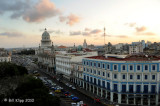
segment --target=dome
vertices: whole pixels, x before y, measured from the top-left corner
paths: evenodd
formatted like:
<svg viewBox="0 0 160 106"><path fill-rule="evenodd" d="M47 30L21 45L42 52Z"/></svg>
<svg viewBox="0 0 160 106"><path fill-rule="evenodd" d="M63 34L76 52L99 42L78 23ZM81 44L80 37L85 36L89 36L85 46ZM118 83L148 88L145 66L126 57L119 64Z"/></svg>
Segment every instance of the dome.
<svg viewBox="0 0 160 106"><path fill-rule="evenodd" d="M46 27L45 30L42 35L43 36L50 36L48 32L46 31Z"/></svg>

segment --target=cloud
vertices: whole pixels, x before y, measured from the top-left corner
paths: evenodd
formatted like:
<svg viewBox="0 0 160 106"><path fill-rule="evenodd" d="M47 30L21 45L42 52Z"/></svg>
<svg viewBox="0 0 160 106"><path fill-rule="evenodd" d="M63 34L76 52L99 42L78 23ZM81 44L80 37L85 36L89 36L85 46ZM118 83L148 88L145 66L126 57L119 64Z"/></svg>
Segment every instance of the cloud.
<svg viewBox="0 0 160 106"><path fill-rule="evenodd" d="M28 22L41 22L45 20L47 18L48 18L59 15L60 14L60 10L55 7L54 3L53 3L49 0L41 0L41 1L36 4L36 5L31 8L27 10L23 17L24 20Z"/></svg>
<svg viewBox="0 0 160 106"><path fill-rule="evenodd" d="M64 33L59 30L57 30L49 28L47 30L48 33L54 33L60 35L58 34L62 34ZM44 29L39 29L40 32L44 32Z"/></svg>
<svg viewBox="0 0 160 106"><path fill-rule="evenodd" d="M142 32L147 30L148 29L144 26L140 27L136 27L135 30L136 28L136 32Z"/></svg>
<svg viewBox="0 0 160 106"><path fill-rule="evenodd" d="M142 35L151 36L155 36L156 34L152 32L145 32L141 33L137 33L137 35Z"/></svg>
<svg viewBox="0 0 160 106"><path fill-rule="evenodd" d="M128 25L130 27L135 27L136 25L136 23L134 22L132 23L126 23L123 25Z"/></svg>
<svg viewBox="0 0 160 106"><path fill-rule="evenodd" d="M22 17L22 19L26 21L27 22L31 23L36 22L34 23L39 23L49 18L59 16L59 21L62 22L67 22L65 23L71 26L79 22L80 21L80 17L74 14L66 15L68 16L63 16L63 13L59 10L61 9L56 8L55 4L49 0L38 0L35 2L34 0L34 2L30 0L0 0L0 14L5 14L3 13L9 12L11 14L10 17L12 19L16 19Z"/></svg>
<svg viewBox="0 0 160 106"><path fill-rule="evenodd" d="M99 29L95 29L93 30L89 33L93 34L97 34L103 31Z"/></svg>
<svg viewBox="0 0 160 106"><path fill-rule="evenodd" d="M123 38L128 38L128 36L124 35L116 35L116 37Z"/></svg>
<svg viewBox="0 0 160 106"><path fill-rule="evenodd" d="M2 32L4 33L0 33L0 37L1 36L14 37L18 37L23 36L23 34L19 32Z"/></svg>
<svg viewBox="0 0 160 106"><path fill-rule="evenodd" d="M74 32L70 32L70 35L81 35L81 31L76 31Z"/></svg>
<svg viewBox="0 0 160 106"><path fill-rule="evenodd" d="M80 17L74 14L70 14L69 16L59 16L59 21L62 22L67 22L65 23L71 26L79 22L80 22Z"/></svg>
<svg viewBox="0 0 160 106"><path fill-rule="evenodd" d="M82 32L82 35L87 36L91 35L90 32Z"/></svg>

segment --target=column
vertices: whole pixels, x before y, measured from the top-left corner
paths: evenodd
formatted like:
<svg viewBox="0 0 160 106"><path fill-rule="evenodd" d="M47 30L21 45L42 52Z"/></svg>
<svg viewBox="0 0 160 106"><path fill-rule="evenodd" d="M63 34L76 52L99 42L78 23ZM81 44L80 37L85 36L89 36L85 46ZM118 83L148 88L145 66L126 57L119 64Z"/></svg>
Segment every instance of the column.
<svg viewBox="0 0 160 106"><path fill-rule="evenodd" d="M113 102L113 92L110 92L110 101Z"/></svg>
<svg viewBox="0 0 160 106"><path fill-rule="evenodd" d="M97 88L97 94L98 96L98 92L99 90L97 86Z"/></svg>
<svg viewBox="0 0 160 106"><path fill-rule="evenodd" d="M148 95L149 97L148 102L148 106L150 106L150 98L151 100L150 95Z"/></svg>
<svg viewBox="0 0 160 106"><path fill-rule="evenodd" d="M118 103L121 104L121 94L118 94Z"/></svg>
<svg viewBox="0 0 160 106"><path fill-rule="evenodd" d="M158 95L156 93L156 105L158 105Z"/></svg>
<svg viewBox="0 0 160 106"><path fill-rule="evenodd" d="M84 81L82 82L83 84L83 89L84 87Z"/></svg>
<svg viewBox="0 0 160 106"><path fill-rule="evenodd" d="M107 98L107 91L106 89L106 94L105 98Z"/></svg>
<svg viewBox="0 0 160 106"><path fill-rule="evenodd" d="M101 98L103 95L103 89L101 87Z"/></svg>
<svg viewBox="0 0 160 106"><path fill-rule="evenodd" d="M136 101L135 96L134 94L134 105L136 105Z"/></svg>
<svg viewBox="0 0 160 106"><path fill-rule="evenodd" d="M128 94L126 95L127 97L126 103L129 104L128 99Z"/></svg>
<svg viewBox="0 0 160 106"><path fill-rule="evenodd" d="M95 86L93 84L93 94L95 90Z"/></svg>
<svg viewBox="0 0 160 106"><path fill-rule="evenodd" d="M143 98L141 98L141 105L143 106ZM143 97L143 95L140 96Z"/></svg>

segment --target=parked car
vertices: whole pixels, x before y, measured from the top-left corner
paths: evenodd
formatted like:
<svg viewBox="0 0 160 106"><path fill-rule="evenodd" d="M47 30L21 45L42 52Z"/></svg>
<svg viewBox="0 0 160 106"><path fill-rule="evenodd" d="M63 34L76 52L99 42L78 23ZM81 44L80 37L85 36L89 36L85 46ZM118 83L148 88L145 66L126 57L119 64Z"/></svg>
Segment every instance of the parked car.
<svg viewBox="0 0 160 106"><path fill-rule="evenodd" d="M69 85L69 87L72 87L72 85Z"/></svg>
<svg viewBox="0 0 160 106"><path fill-rule="evenodd" d="M73 85L72 89L75 90L76 89Z"/></svg>

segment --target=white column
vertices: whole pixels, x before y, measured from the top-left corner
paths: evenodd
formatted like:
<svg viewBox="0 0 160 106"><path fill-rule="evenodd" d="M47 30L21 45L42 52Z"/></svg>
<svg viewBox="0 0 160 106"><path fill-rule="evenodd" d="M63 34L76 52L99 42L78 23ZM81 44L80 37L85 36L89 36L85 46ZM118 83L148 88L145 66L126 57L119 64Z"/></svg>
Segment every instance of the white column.
<svg viewBox="0 0 160 106"><path fill-rule="evenodd" d="M156 95L156 105L158 105L158 95Z"/></svg>
<svg viewBox="0 0 160 106"><path fill-rule="evenodd" d="M110 92L110 101L113 102L113 92Z"/></svg>
<svg viewBox="0 0 160 106"><path fill-rule="evenodd" d="M83 89L84 87L84 81L82 82L83 84Z"/></svg>
<svg viewBox="0 0 160 106"><path fill-rule="evenodd" d="M122 87L121 83L118 83L118 92L121 92L122 91Z"/></svg>
<svg viewBox="0 0 160 106"><path fill-rule="evenodd" d="M107 98L107 91L106 89L106 94L105 98Z"/></svg>
<svg viewBox="0 0 160 106"><path fill-rule="evenodd" d="M97 86L97 95L100 93L98 92L99 90Z"/></svg>
<svg viewBox="0 0 160 106"><path fill-rule="evenodd" d="M103 95L103 89L101 87L101 98Z"/></svg>
<svg viewBox="0 0 160 106"><path fill-rule="evenodd" d="M121 104L121 94L118 94L118 103Z"/></svg>
<svg viewBox="0 0 160 106"><path fill-rule="evenodd" d="M93 94L95 90L95 86L93 84Z"/></svg>

